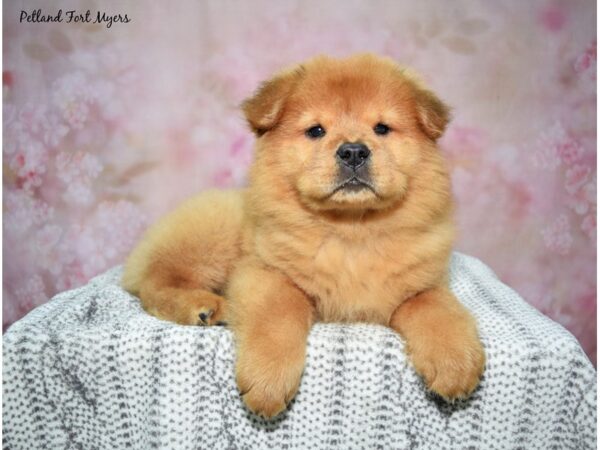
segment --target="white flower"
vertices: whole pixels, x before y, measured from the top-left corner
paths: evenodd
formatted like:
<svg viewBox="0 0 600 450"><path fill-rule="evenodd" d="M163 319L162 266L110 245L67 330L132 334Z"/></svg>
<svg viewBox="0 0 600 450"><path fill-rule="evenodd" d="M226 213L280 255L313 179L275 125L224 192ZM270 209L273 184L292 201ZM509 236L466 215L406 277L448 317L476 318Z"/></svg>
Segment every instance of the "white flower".
<svg viewBox="0 0 600 450"><path fill-rule="evenodd" d="M61 113L62 117L69 126L76 129L82 128L87 119L89 112L89 104L93 101L93 96L90 91L89 81L82 72L75 72L66 75L58 79L54 84L52 98L52 103Z"/></svg>

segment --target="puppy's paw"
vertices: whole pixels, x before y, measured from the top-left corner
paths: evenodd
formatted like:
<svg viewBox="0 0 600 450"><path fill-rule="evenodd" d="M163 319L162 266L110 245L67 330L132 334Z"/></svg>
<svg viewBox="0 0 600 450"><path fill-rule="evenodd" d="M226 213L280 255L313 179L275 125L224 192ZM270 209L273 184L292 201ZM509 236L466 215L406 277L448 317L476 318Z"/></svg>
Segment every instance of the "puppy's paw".
<svg viewBox="0 0 600 450"><path fill-rule="evenodd" d="M303 356L294 358L286 357L278 358L274 355L280 352L275 352L269 357L266 352L261 351L261 356L255 358L249 354L238 358L236 370L236 381L244 402L252 412L265 418L271 418L285 410L287 405L294 397L299 387L303 369L304 360Z"/></svg>
<svg viewBox="0 0 600 450"><path fill-rule="evenodd" d="M191 320L195 322L193 324L204 326L217 325L224 325L225 321L226 307L227 309L226 300L222 297L207 291L206 294L199 294L195 300L194 309L191 314Z"/></svg>
<svg viewBox="0 0 600 450"><path fill-rule="evenodd" d="M477 387L484 369L485 361L485 356L483 348L479 339L467 333L463 335L459 334L450 339L426 339L409 349L410 357L416 370L423 378L428 388L448 401L467 398Z"/></svg>
<svg viewBox="0 0 600 450"><path fill-rule="evenodd" d="M178 295L177 301L172 302L168 309L159 310L154 308L147 309L148 312L162 319L173 321L182 325L197 325L204 326L224 324L227 308L226 300L222 297L209 291L201 290L182 290Z"/></svg>
<svg viewBox="0 0 600 450"><path fill-rule="evenodd" d="M262 384L255 384L251 385L238 381L239 388L242 393L242 398L249 410L258 415L268 419L276 416L285 410L290 399L293 398L293 393L284 388L280 385L276 386L266 386Z"/></svg>

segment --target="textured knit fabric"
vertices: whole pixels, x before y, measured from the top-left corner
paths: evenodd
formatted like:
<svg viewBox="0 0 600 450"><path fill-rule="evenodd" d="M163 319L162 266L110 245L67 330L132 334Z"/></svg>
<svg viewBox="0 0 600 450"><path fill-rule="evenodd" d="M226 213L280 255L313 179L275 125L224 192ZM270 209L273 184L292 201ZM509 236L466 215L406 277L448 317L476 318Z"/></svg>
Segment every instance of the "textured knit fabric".
<svg viewBox="0 0 600 450"><path fill-rule="evenodd" d="M178 326L146 315L137 299L119 288L120 267L91 280L86 286L59 295L12 326L3 337L3 425L5 449L150 449L155 448L178 449L377 449L595 449L596 433L596 373L572 335L525 303L514 291L502 284L484 264L473 258L455 253L451 265L451 288L477 318L488 358L484 379L470 400L449 405L429 395L403 353L403 341L385 326L317 324L310 334L306 368L298 394L286 413L271 421L262 420L245 410L235 385L232 334L228 329Z"/></svg>

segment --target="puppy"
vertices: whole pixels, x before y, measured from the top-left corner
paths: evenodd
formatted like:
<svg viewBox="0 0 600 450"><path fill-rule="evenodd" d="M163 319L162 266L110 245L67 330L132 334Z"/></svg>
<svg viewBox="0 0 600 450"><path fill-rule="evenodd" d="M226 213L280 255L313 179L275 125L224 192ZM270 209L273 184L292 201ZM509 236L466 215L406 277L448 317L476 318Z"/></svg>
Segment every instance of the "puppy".
<svg viewBox="0 0 600 450"><path fill-rule="evenodd" d="M320 56L276 75L243 104L244 114L257 139L248 189L237 191L210 191L191 199L149 229L126 263L122 284L127 291L139 296L146 311L159 318L187 325L212 325L227 322L234 332L237 353L236 378L245 403L254 412L269 418L281 412L297 392L304 366L307 338L313 322L367 322L388 326L404 337L409 357L430 390L449 400L468 396L477 387L485 359L474 319L448 289L447 268L454 236L449 175L436 143L449 121L449 109L410 72L397 66L392 60L365 54L339 59Z"/></svg>

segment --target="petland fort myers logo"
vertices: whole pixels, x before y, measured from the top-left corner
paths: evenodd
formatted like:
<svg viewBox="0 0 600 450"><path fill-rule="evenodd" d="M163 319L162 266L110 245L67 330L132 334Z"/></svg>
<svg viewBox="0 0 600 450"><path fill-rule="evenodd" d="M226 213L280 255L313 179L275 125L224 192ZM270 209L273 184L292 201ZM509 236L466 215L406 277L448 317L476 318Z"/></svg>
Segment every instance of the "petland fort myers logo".
<svg viewBox="0 0 600 450"><path fill-rule="evenodd" d="M82 12L75 10L64 11L60 9L54 14L44 14L40 8L29 12L21 10L19 23L25 22L32 23L49 23L53 22L62 23L79 23L104 24L108 29L115 23L128 23L132 20L125 14L111 14L101 11L97 11L95 15L89 10Z"/></svg>

